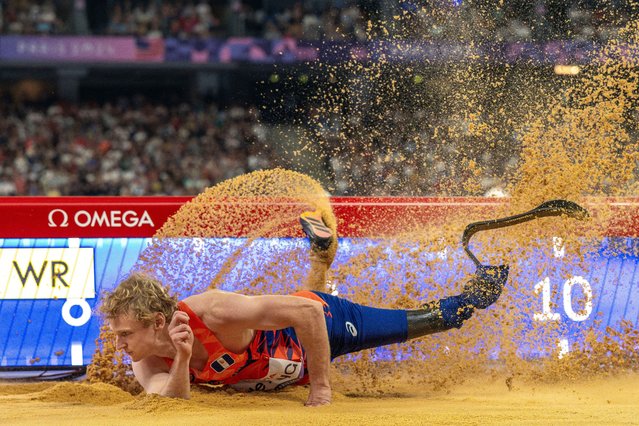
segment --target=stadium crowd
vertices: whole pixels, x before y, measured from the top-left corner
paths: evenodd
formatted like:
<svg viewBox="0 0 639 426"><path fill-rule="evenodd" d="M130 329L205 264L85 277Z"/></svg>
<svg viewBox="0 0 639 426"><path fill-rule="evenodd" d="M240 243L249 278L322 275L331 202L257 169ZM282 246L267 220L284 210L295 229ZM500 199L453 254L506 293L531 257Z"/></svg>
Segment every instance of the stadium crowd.
<svg viewBox="0 0 639 426"><path fill-rule="evenodd" d="M101 105L86 104L68 105L58 103L45 108L12 106L8 104L0 105L0 195L182 195L195 194L215 183L253 170L271 167L272 157L264 143L265 130L258 122L257 110L252 108L232 107L223 111L212 104L202 108L194 108L185 104L169 107L134 98Z"/></svg>
<svg viewBox="0 0 639 426"><path fill-rule="evenodd" d="M251 0L230 0L225 2L197 0L0 0L1 14L0 31L5 34L57 34L132 35L150 37L173 37L182 38L247 36L271 39L286 37L309 40L362 40L366 38L369 22L379 20L390 22L401 13L413 14L418 24L420 38L434 40L458 39L460 26L456 16L471 24L478 34L491 41L520 41L562 39L590 40L607 39L629 19L632 7L629 2L608 2L592 0L548 0L500 2L482 1L471 2L453 1L432 1L423 3L407 0L398 2L390 1L324 0L271 2ZM376 36L384 36L384 32L377 32Z"/></svg>
<svg viewBox="0 0 639 426"><path fill-rule="evenodd" d="M272 137L283 129L261 121L258 108L234 106L223 109L212 103L197 107L184 103L173 106L151 102L142 97L124 98L102 104L88 103L68 104L59 102L46 107L22 106L5 101L0 107L0 195L193 195L219 182L248 172L275 167L293 167L291 149ZM328 133L311 142L317 149L319 173L327 177L324 183L334 195L473 195L463 189L464 171L451 169L455 163L452 158L457 147L451 145L437 146L434 138L418 147L406 122L415 118L402 113L388 118L386 144L381 143L372 149L368 138L348 140L349 148L340 147L345 141L336 139L334 133ZM495 184L487 174L482 181L483 191ZM513 162L513 158L504 158L500 162Z"/></svg>

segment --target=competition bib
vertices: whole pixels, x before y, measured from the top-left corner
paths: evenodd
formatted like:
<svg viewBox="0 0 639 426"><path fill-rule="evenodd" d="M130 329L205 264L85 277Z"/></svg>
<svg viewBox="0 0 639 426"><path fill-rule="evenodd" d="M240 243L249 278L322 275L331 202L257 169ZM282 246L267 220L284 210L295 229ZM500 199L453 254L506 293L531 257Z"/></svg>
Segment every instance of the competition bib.
<svg viewBox="0 0 639 426"><path fill-rule="evenodd" d="M260 391L277 390L300 380L304 374L304 366L302 362L273 358L269 358L269 369L267 375L259 379L255 379L243 380L230 386L234 389L241 391Z"/></svg>

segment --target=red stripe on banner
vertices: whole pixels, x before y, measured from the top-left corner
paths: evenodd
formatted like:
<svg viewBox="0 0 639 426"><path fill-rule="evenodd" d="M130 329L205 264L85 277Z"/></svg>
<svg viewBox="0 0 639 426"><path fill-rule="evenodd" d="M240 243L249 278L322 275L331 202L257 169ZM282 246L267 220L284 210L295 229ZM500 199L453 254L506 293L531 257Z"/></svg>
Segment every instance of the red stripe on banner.
<svg viewBox="0 0 639 426"><path fill-rule="evenodd" d="M192 197L0 197L0 238L150 237L185 203ZM372 237L391 232L407 231L416 226L437 226L458 217L468 218L468 222L493 218L497 207L508 199L484 198L364 197L332 197L331 202L338 221L339 236L348 237ZM584 206L594 211L604 205L609 206L614 218L608 230L608 235L639 237L639 198L595 199ZM262 199L255 199L256 204L276 204L284 202ZM233 204L233 199L224 201ZM243 237L239 231L236 237Z"/></svg>

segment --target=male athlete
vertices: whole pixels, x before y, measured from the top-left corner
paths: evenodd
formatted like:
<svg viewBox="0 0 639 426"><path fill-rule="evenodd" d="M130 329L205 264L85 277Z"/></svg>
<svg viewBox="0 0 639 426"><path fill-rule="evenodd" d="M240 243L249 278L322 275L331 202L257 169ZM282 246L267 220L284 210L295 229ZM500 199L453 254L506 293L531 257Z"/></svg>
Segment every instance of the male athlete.
<svg viewBox="0 0 639 426"><path fill-rule="evenodd" d="M306 406L318 406L331 403L329 364L333 358L360 350L399 342L461 326L472 314L475 308L485 309L497 300L507 279L507 266L480 266L461 294L428 303L415 310L378 309L355 304L338 297L315 291L303 291L290 295L248 296L216 290L210 290L177 302L157 279L141 274L132 274L104 299L101 308L116 336L116 348L125 350L130 355L134 374L147 393L184 398L190 398L190 383L227 384L244 390L261 390L278 389L292 383L302 384L310 383L310 392ZM327 250L338 242L317 212L304 212L299 219L311 243L312 275L321 277L332 261Z"/></svg>

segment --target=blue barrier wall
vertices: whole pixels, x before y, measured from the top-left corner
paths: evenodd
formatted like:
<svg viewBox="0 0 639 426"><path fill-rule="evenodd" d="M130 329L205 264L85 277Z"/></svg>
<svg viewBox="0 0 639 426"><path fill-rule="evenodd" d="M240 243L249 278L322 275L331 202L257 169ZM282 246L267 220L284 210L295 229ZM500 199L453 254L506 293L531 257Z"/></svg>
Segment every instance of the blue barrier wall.
<svg viewBox="0 0 639 426"><path fill-rule="evenodd" d="M604 240L583 266L566 271L562 254L548 257L546 253L535 254L517 267L518 291L523 293L509 295L525 314L519 317L522 334L520 349L523 356L544 356L551 352L554 342L542 341L532 345L530 340L523 337L527 329L560 324L558 335L568 345L581 338L583 331L593 327L603 330L625 319L639 328L639 285L636 250L639 239L614 237ZM19 299L0 286L0 319L0 368L86 365L90 363L101 321L93 311L101 293L112 288L119 278L131 269L150 240L142 238L84 238L80 239L0 239L0 249L6 254L17 247L26 253L32 248L87 248L93 251L93 281L95 297L70 299L52 297L44 299L27 298ZM388 272L408 265L419 272L405 278L419 282L431 278L436 282L457 282L473 266L461 250L449 248L441 252L422 251L418 254L417 261L448 258L452 263L461 265L459 269L443 268L431 270L415 265L416 258L409 249L398 252L382 247L387 253L356 276L345 275L336 287L343 295L363 280L373 277L380 287L398 285L397 275L390 276ZM289 252L294 249L305 253L307 241L295 238L255 240L248 256L273 256L274 251ZM335 262L338 268L380 245L380 241L358 238L345 238L340 241L340 249ZM263 271L254 267L256 260L243 257L229 274L221 288L225 290L242 290L243 284L258 276ZM222 261L243 244L245 239L216 239L216 248L225 247L216 257ZM34 263L32 274L27 273L27 264L18 265L23 281L23 287L34 284L35 276L48 274L48 270ZM200 282L195 282L196 288L204 288L211 277L199 276ZM16 270L5 270L2 275L15 277ZM610 247L625 247L624 255ZM198 274L191 274L188 279L197 279ZM442 297L448 295L442 293L429 296Z"/></svg>

